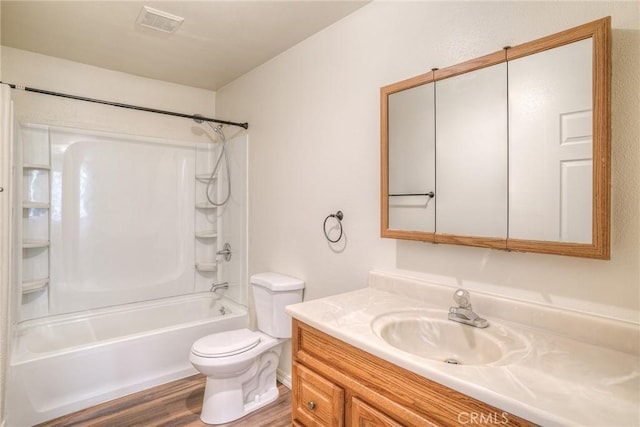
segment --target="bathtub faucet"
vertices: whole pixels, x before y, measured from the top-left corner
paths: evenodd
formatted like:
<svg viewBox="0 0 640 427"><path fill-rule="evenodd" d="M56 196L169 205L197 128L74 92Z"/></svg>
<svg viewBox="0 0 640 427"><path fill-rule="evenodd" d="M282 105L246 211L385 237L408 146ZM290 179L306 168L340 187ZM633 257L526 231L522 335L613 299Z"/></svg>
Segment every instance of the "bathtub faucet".
<svg viewBox="0 0 640 427"><path fill-rule="evenodd" d="M454 294L454 300L458 305L458 307L450 307L448 318L454 321L480 328L485 328L490 325L487 320L478 316L472 309L469 292L463 289L457 289Z"/></svg>
<svg viewBox="0 0 640 427"><path fill-rule="evenodd" d="M229 283L225 281L226 282L224 282L217 284L214 281L211 285L210 292L214 292L215 293L218 289L227 290L228 290L229 286Z"/></svg>

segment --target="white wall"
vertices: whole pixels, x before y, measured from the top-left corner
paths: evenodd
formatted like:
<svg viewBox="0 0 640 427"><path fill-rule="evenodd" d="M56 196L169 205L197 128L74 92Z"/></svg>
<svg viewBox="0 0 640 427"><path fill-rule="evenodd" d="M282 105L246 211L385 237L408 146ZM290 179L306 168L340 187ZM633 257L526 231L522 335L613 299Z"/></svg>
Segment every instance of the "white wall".
<svg viewBox="0 0 640 427"><path fill-rule="evenodd" d="M365 287L368 271L374 268L409 270L440 283L465 286L490 293L618 318L640 323L640 222L639 77L639 5L631 2L373 2L218 91L216 109L221 116L240 117L249 122L250 154L249 273L271 270L293 275L306 280L306 300ZM613 23L612 146L612 260L604 261L534 254L512 253L477 248L383 239L379 237L379 87L437 68L441 68L598 19L611 14ZM343 211L346 242L339 252L332 251L321 232L324 217L339 209Z"/></svg>

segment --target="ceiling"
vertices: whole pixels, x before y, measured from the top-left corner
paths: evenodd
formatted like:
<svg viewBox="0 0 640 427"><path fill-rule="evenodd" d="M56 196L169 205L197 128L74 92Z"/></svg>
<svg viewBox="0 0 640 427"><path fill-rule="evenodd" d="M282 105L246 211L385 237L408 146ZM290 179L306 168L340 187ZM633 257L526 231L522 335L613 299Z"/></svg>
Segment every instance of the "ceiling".
<svg viewBox="0 0 640 427"><path fill-rule="evenodd" d="M317 32L365 5L368 1L267 1L123 1L13 1L1 0L1 37L2 45L141 76L215 91L230 82ZM185 18L175 33L169 34L135 24L143 5Z"/></svg>

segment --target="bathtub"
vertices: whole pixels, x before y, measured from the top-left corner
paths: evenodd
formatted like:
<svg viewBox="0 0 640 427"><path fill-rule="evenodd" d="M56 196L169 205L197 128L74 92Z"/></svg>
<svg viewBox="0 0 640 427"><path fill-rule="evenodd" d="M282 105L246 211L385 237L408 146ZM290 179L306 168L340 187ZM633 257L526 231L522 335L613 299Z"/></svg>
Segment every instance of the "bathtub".
<svg viewBox="0 0 640 427"><path fill-rule="evenodd" d="M248 319L246 308L228 299L218 297L210 293L201 293L148 302L27 321L17 326L12 347L12 354L8 371L6 395L7 427L28 426L157 385L197 373L189 361L189 349L195 340L205 335L226 330L247 327Z"/></svg>

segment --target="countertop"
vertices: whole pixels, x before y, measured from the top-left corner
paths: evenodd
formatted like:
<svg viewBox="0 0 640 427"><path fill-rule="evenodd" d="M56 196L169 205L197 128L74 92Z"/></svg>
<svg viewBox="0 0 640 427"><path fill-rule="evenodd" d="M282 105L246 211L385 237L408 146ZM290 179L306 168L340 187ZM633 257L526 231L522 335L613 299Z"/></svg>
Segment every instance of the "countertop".
<svg viewBox="0 0 640 427"><path fill-rule="evenodd" d="M517 331L528 343L525 354L511 363L480 365L452 365L414 355L395 348L378 337L371 328L371 323L376 317L389 312L411 310L448 310L448 305L442 306L440 295L430 294L434 286L419 287L420 298L415 297L416 283L407 294L403 294L401 285L395 280L392 288L383 286L371 287L288 306L287 311L291 316L325 333L392 363L472 397L540 425L640 426L640 357L633 351L626 351L601 345L525 324L515 323L475 310L494 325L502 325ZM635 339L637 330L633 325L623 325L622 340ZM484 305L493 308L499 307L500 303ZM451 293L448 287L437 292ZM604 319L605 327L610 325L611 321ZM589 320L596 325L599 319ZM619 331L612 331L612 335L619 335ZM576 314L578 320L585 316Z"/></svg>

